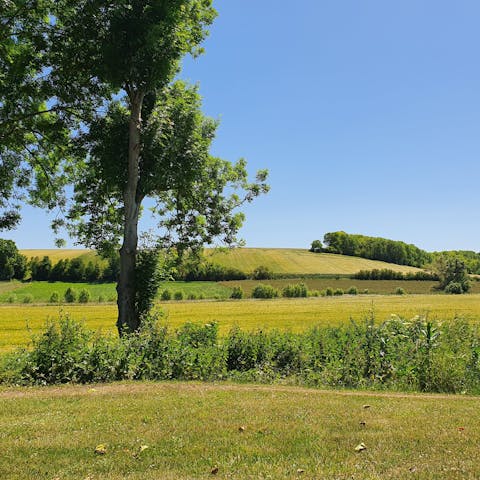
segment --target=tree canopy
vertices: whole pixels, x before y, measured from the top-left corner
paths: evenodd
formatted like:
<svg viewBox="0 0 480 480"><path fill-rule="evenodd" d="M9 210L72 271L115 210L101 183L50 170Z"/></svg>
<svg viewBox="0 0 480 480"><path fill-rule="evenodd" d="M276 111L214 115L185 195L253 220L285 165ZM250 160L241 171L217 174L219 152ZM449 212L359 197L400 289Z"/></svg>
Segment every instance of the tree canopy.
<svg viewBox="0 0 480 480"><path fill-rule="evenodd" d="M119 329L135 330L140 324L137 293L141 278L140 266L153 263L138 261L138 223L145 197L154 198L160 233L153 250L176 246L179 251L209 243L219 237L229 245L234 244L244 216L236 209L267 190L265 171L259 172L255 182L248 182L245 162L241 160L234 164L212 156L209 152L218 123L202 115L198 89L172 79L178 74L182 57L187 54L197 55L202 52L201 45L216 14L211 0L0 0L6 9L6 35L1 41L1 60L7 71L0 78L0 127L8 127L0 142L0 168L11 172L0 184L3 194L0 204L4 209L3 223L11 228L19 219L16 210L7 208L12 199L22 200L27 191L32 203L50 208L58 205L66 216L53 224L57 228L63 225L83 244L109 253L120 247L120 269L118 287ZM65 185L74 185L74 196L69 199ZM7 90L12 81L16 88Z"/></svg>

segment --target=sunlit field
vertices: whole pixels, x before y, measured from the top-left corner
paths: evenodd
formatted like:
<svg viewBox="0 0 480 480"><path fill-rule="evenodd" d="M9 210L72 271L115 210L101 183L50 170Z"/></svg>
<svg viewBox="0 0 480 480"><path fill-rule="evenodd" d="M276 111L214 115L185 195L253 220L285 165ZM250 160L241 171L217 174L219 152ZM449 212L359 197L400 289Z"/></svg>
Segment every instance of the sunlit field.
<svg viewBox="0 0 480 480"><path fill-rule="evenodd" d="M224 479L350 478L367 479L480 479L480 464L477 460L480 440L478 398L456 396L383 394L323 391L291 387L178 383L158 384L128 383L99 386L77 386L0 390L0 471L4 480L30 479L47 480L107 479L111 480L196 479L213 477ZM366 448L362 451L355 451L361 443Z"/></svg>
<svg viewBox="0 0 480 480"><path fill-rule="evenodd" d="M480 295L471 294L459 296L451 295L359 296L327 297L300 299L166 302L158 306L164 314L163 321L173 329L189 321L205 323L215 321L219 323L220 333L224 334L237 325L245 330L266 329L276 329L295 331L301 331L316 325L334 325L354 319L360 321L373 313L379 322L394 314L409 318L418 315L426 315L431 318L449 320L460 316L472 321L480 320ZM26 344L33 333L39 333L44 325L47 318L58 318L61 312L67 313L76 319L84 321L89 328L106 332L115 332L116 305L112 304L62 305L0 305L0 350L9 350L15 346Z"/></svg>

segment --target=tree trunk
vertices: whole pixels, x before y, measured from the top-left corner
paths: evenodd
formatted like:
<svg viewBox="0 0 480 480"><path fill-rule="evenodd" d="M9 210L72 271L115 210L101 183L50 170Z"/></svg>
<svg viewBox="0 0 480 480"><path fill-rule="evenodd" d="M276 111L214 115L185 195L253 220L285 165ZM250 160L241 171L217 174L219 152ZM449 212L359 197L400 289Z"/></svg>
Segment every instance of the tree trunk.
<svg viewBox="0 0 480 480"><path fill-rule="evenodd" d="M144 93L136 91L130 94L130 104L131 110L129 128L128 176L124 192L124 223L123 244L120 250L120 269L117 287L117 295L118 315L117 326L119 334L136 331L140 327L135 306L135 272L138 238L138 225L140 206L140 201L137 197L137 191L139 176L139 162L141 150L141 115Z"/></svg>

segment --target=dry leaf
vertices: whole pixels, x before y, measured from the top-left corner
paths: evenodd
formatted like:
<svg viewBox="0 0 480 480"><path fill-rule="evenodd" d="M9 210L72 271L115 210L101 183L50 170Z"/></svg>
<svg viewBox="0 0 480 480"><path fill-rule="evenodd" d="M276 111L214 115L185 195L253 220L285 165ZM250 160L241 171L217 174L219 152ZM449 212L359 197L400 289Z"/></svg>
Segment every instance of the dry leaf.
<svg viewBox="0 0 480 480"><path fill-rule="evenodd" d="M464 431L465 429L465 427L458 427L458 431Z"/></svg>
<svg viewBox="0 0 480 480"><path fill-rule="evenodd" d="M139 450L139 453L141 453L150 447L146 445L142 445Z"/></svg>
<svg viewBox="0 0 480 480"><path fill-rule="evenodd" d="M371 408L371 406L367 404L366 404L362 406L364 407L362 408L366 409Z"/></svg>
<svg viewBox="0 0 480 480"><path fill-rule="evenodd" d="M246 428L247 427L241 426L238 428L239 432L244 432Z"/></svg>
<svg viewBox="0 0 480 480"><path fill-rule="evenodd" d="M363 421L361 421L358 423L362 426L366 426L366 422L362 420Z"/></svg>
<svg viewBox="0 0 480 480"><path fill-rule="evenodd" d="M305 470L301 468L298 468L297 470L297 474L301 474L305 473Z"/></svg>
<svg viewBox="0 0 480 480"><path fill-rule="evenodd" d="M100 455L105 455L107 451L106 446L107 445L102 444L98 444L100 445L97 445L94 451L95 454Z"/></svg>
<svg viewBox="0 0 480 480"><path fill-rule="evenodd" d="M363 442L359 444L355 447L355 451L357 452L360 452L367 449L366 445Z"/></svg>
<svg viewBox="0 0 480 480"><path fill-rule="evenodd" d="M211 471L210 473L213 475L215 475L219 472L219 468L218 467L214 467Z"/></svg>

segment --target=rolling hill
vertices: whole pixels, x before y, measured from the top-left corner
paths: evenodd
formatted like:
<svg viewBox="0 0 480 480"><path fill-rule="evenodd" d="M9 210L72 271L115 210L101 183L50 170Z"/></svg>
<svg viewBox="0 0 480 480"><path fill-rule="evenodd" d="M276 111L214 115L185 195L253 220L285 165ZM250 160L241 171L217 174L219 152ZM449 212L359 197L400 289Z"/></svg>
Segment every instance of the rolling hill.
<svg viewBox="0 0 480 480"><path fill-rule="evenodd" d="M420 270L412 267L393 264L356 257L333 254L319 253L313 253L307 250L301 249L275 248L239 248L227 251L207 250L206 254L212 262L228 267L239 269L247 273L253 271L256 267L263 265L271 269L274 273L298 275L307 274L321 274L342 275L354 274L360 270L389 269L406 273Z"/></svg>
<svg viewBox="0 0 480 480"><path fill-rule="evenodd" d="M226 267L235 268L249 273L262 264L277 274L294 275L347 275L356 273L360 270L389 269L405 273L419 271L417 268L361 258L336 254L314 253L304 249L276 248L239 248L230 250L206 249L206 257L213 262ZM84 258L93 257L94 253L90 250L80 249L42 249L37 250L21 250L22 254L27 256L27 258L49 256L54 264L63 258L72 258L81 256Z"/></svg>

